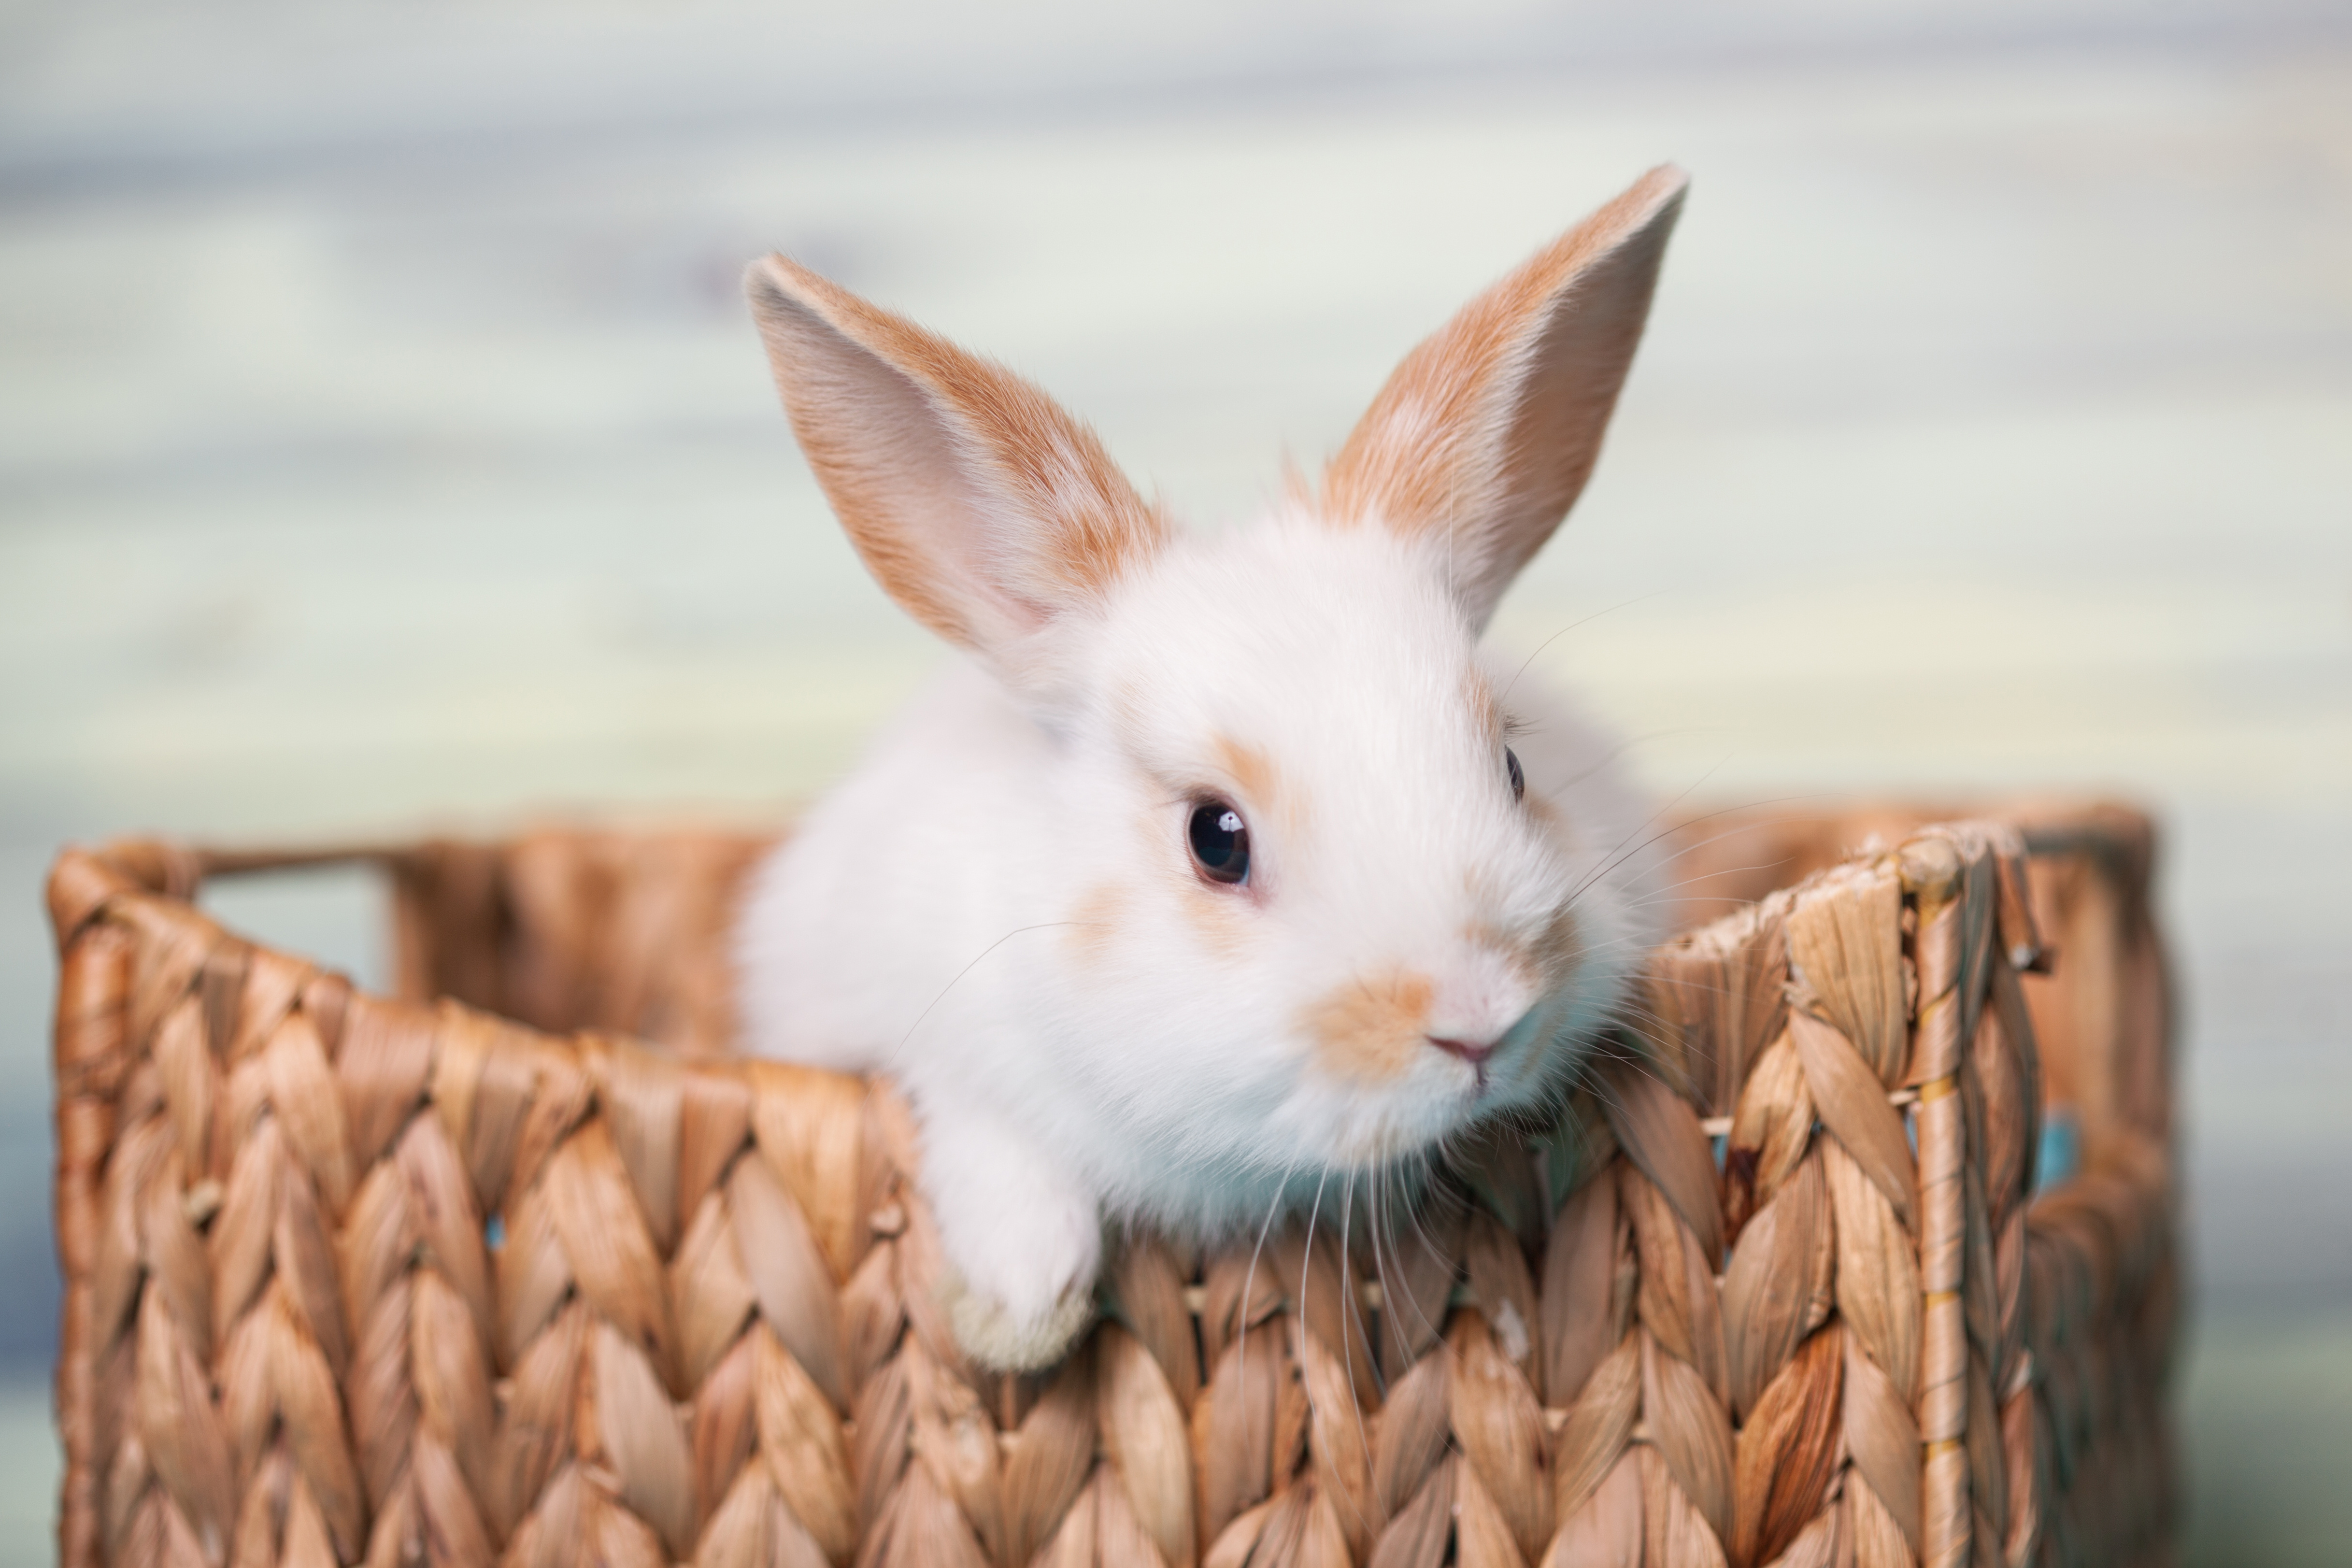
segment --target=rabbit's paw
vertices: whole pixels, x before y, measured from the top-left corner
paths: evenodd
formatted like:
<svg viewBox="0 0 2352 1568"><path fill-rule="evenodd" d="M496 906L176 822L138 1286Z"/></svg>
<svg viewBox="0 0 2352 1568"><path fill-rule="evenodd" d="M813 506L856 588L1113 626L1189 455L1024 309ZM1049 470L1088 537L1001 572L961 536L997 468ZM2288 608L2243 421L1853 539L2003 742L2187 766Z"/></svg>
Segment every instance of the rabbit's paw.
<svg viewBox="0 0 2352 1568"><path fill-rule="evenodd" d="M927 1129L924 1184L937 1217L950 1270L943 1290L955 1335L965 1352L982 1366L1003 1371L1032 1371L1057 1361L1090 1321L1102 1226L1096 1201L1012 1130L969 1114L933 1118Z"/></svg>
<svg viewBox="0 0 2352 1568"><path fill-rule="evenodd" d="M1091 1286L1073 1286L1050 1303L1043 1315L1022 1310L961 1286L960 1281L950 1285L948 1305L958 1345L979 1365L1002 1372L1032 1372L1049 1366L1061 1359L1093 1320L1094 1305Z"/></svg>

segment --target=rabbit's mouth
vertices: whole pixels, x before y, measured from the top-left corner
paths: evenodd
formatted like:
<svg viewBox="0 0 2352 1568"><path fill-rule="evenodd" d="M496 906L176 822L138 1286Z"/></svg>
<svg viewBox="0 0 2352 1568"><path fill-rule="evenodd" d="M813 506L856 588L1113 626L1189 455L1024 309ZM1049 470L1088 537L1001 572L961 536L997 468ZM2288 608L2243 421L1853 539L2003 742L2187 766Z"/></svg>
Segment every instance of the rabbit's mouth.
<svg viewBox="0 0 2352 1568"><path fill-rule="evenodd" d="M1452 1038L1426 1037L1432 1047L1464 1062L1471 1068L1474 1075L1473 1100L1483 1099L1486 1093L1489 1079L1488 1064L1500 1045L1499 1041L1480 1045Z"/></svg>

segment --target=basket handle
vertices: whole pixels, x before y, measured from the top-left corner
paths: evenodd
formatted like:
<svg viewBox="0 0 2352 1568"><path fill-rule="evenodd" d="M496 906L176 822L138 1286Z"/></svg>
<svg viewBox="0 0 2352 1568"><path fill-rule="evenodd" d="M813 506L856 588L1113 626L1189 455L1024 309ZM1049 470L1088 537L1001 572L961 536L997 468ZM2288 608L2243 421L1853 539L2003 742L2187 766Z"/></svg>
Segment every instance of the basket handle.
<svg viewBox="0 0 2352 1568"><path fill-rule="evenodd" d="M149 891L184 900L193 898L205 882L215 878L355 862L373 862L388 868L402 858L402 850L389 845L362 843L330 844L299 847L239 847L193 846L163 838L133 837L110 840L96 850L97 857Z"/></svg>

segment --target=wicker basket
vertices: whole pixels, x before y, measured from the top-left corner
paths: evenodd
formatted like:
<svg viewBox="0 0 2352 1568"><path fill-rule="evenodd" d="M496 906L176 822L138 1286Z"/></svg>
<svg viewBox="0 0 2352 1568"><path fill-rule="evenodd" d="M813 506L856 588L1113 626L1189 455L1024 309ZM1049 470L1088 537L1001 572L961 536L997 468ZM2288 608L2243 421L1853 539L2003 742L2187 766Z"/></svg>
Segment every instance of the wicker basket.
<svg viewBox="0 0 2352 1568"><path fill-rule="evenodd" d="M2162 1397L2175 1310L2164 984L2147 901L2150 835L2140 818L2109 810L1921 829L1916 813L1809 824L1746 820L1692 846L1728 913L1653 956L1643 1026L1552 1128L1467 1149L1391 1249L1330 1227L1201 1259L1133 1237L1106 1266L1106 1320L1062 1368L1034 1379L981 1375L961 1360L936 1305L937 1236L912 1186L909 1118L888 1088L782 1065L730 1060L721 925L755 837L578 833L376 852L397 889L400 1001L225 932L189 901L202 878L304 858L209 855L147 842L62 856L48 886L58 945L57 1227L67 1285L57 1400L66 1454L59 1551L63 1563L924 1564L2064 1564L2161 1563L2171 1510ZM2034 1195L2045 1085L2081 1128L2081 1173ZM1770 896L1759 864L1813 874ZM1893 847L1837 858L1873 828Z"/></svg>

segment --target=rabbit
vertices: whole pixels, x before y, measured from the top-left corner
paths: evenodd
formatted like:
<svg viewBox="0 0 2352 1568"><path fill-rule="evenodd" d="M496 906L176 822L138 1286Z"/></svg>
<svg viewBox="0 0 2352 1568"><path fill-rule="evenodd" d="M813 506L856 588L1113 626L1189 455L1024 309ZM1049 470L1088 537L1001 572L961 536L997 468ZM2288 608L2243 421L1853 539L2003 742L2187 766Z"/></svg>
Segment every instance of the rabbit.
<svg viewBox="0 0 2352 1568"><path fill-rule="evenodd" d="M734 932L745 1047L755 1053L894 1079L916 1114L924 1194L947 1261L949 1321L976 1365L1025 1371L1054 1363L1088 1323L1107 1228L1140 1223L1205 1241L1248 1232L1312 1201L1333 1176L1399 1170L1478 1120L1556 1098L1661 929L1643 809L1598 735L1478 648L1496 600L1584 488L1642 330L1686 177L1658 167L1475 300L1402 361L1312 490L1298 479L1255 530L1182 532L1118 473L1096 437L1030 384L772 254L749 267L746 289L792 427L841 523L886 592L961 655L751 875Z"/></svg>

